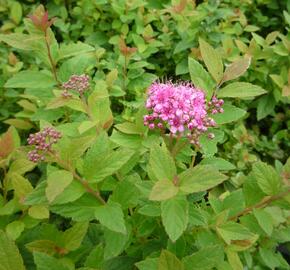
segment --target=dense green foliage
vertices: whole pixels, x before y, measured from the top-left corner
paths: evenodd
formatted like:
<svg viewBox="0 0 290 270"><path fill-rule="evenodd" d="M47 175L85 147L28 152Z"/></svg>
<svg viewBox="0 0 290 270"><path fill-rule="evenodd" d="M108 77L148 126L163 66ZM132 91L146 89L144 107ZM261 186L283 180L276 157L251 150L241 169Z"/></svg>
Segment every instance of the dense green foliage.
<svg viewBox="0 0 290 270"><path fill-rule="evenodd" d="M290 207L289 110L290 82L289 53L290 1L254 0L191 1L187 0L69 0L33 1L0 0L0 11L2 22L0 29L0 103L0 263L0 270L130 270L197 270L288 269L290 232L289 219ZM214 93L225 100L224 113L212 116L219 126L211 130L215 136L212 140L204 135L200 138L201 147L194 147L184 138L172 138L167 131L149 130L143 123L146 95L149 86L158 79L162 81L190 81L205 92L208 102ZM63 135L43 162L33 163L26 157L32 147L27 144L28 135L51 125ZM62 84L75 74L87 74L90 78L90 88L83 96L74 92L70 98L64 98ZM45 21L45 9L53 21Z"/></svg>

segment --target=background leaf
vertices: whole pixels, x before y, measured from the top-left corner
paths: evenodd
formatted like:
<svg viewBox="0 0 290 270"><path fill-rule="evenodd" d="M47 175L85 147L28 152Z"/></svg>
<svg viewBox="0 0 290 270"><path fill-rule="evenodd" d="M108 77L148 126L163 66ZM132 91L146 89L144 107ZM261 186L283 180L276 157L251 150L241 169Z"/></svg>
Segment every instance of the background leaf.
<svg viewBox="0 0 290 270"><path fill-rule="evenodd" d="M186 270L197 270L201 269L208 270L212 269L219 264L219 262L223 261L224 253L223 249L222 247L217 245L213 246L209 245L209 246L202 249L188 256L184 257L182 261L183 261L185 269Z"/></svg>
<svg viewBox="0 0 290 270"><path fill-rule="evenodd" d="M64 248L70 251L71 251L75 250L79 248L87 232L88 228L88 222L81 222L74 224L74 225L63 233L62 237L62 241L64 244Z"/></svg>
<svg viewBox="0 0 290 270"><path fill-rule="evenodd" d="M158 270L183 270L184 268L182 262L172 253L166 250L162 250L161 254L158 261Z"/></svg>
<svg viewBox="0 0 290 270"><path fill-rule="evenodd" d="M0 262L1 260L0 266L0 270L25 270L24 263L23 265L23 260L16 245L15 244L4 232L0 230Z"/></svg>
<svg viewBox="0 0 290 270"><path fill-rule="evenodd" d="M256 162L253 167L253 174L256 179L259 186L264 193L268 195L273 195L278 193L280 189L281 185L281 181L279 176L277 172L274 169L274 168L267 164L262 162Z"/></svg>
<svg viewBox="0 0 290 270"><path fill-rule="evenodd" d="M36 263L37 270L70 270L70 268L63 263L60 260L53 257L44 253L38 252L34 252L33 254L35 265Z"/></svg>

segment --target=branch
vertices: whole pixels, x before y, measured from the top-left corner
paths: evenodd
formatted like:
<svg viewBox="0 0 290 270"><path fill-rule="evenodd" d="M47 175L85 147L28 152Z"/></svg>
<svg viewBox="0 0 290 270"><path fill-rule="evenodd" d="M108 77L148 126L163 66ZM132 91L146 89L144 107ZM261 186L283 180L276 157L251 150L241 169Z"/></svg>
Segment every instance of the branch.
<svg viewBox="0 0 290 270"><path fill-rule="evenodd" d="M267 197L266 197L256 204L252 206L250 206L246 208L242 211L238 213L232 217L231 216L230 220L234 220L251 212L255 209L262 208L271 203L282 198L290 193L290 188L287 188L289 189L276 195L271 196Z"/></svg>

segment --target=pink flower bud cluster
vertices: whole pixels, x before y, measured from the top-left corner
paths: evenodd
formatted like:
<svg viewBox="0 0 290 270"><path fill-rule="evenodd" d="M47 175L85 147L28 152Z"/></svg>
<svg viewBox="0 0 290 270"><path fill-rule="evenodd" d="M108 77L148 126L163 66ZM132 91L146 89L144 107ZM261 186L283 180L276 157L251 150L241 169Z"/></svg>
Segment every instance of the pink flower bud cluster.
<svg viewBox="0 0 290 270"><path fill-rule="evenodd" d="M214 120L208 116L208 110L205 97L205 93L201 90L195 88L189 83L174 84L170 82L166 83L158 83L156 82L151 85L149 89L148 98L146 103L146 107L149 112L148 114L144 116L144 125L148 126L150 130L156 128L164 129L168 128L173 135L180 134L186 134L187 137L192 144L199 145L199 139L200 135L206 132L209 127L214 127L216 124ZM210 133L208 138L213 138L214 134ZM211 106L215 106L216 102Z"/></svg>
<svg viewBox="0 0 290 270"><path fill-rule="evenodd" d="M27 140L29 145L34 145L35 147L33 150L29 151L28 155L28 159L34 162L42 161L45 160L45 154L52 149L52 145L56 143L61 137L61 133L53 128L51 127L45 127L43 130L38 132L34 134L30 134L28 139Z"/></svg>
<svg viewBox="0 0 290 270"><path fill-rule="evenodd" d="M81 97L84 93L89 87L89 76L84 74L80 75L72 75L68 81L62 84L62 86L64 90L62 93L62 96L66 98L73 96L69 92L69 90L73 90L78 92Z"/></svg>
<svg viewBox="0 0 290 270"><path fill-rule="evenodd" d="M223 113L224 111L222 107L222 106L224 103L225 102L221 99L217 99L216 95L215 97L214 95L211 100L211 101L208 102L208 111L212 114Z"/></svg>

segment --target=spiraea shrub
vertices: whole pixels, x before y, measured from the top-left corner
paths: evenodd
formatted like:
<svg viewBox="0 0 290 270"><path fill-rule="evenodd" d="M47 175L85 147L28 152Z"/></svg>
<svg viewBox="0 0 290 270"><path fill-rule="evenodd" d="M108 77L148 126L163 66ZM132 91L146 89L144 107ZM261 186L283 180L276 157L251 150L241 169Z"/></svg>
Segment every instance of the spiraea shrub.
<svg viewBox="0 0 290 270"><path fill-rule="evenodd" d="M109 0L47 1L42 5L37 1L0 0L0 13L3 19L0 29L1 72L0 77L0 120L0 270L238 270L289 269L290 231L289 223L290 199L289 118L289 50L290 1L193 1Z"/></svg>

